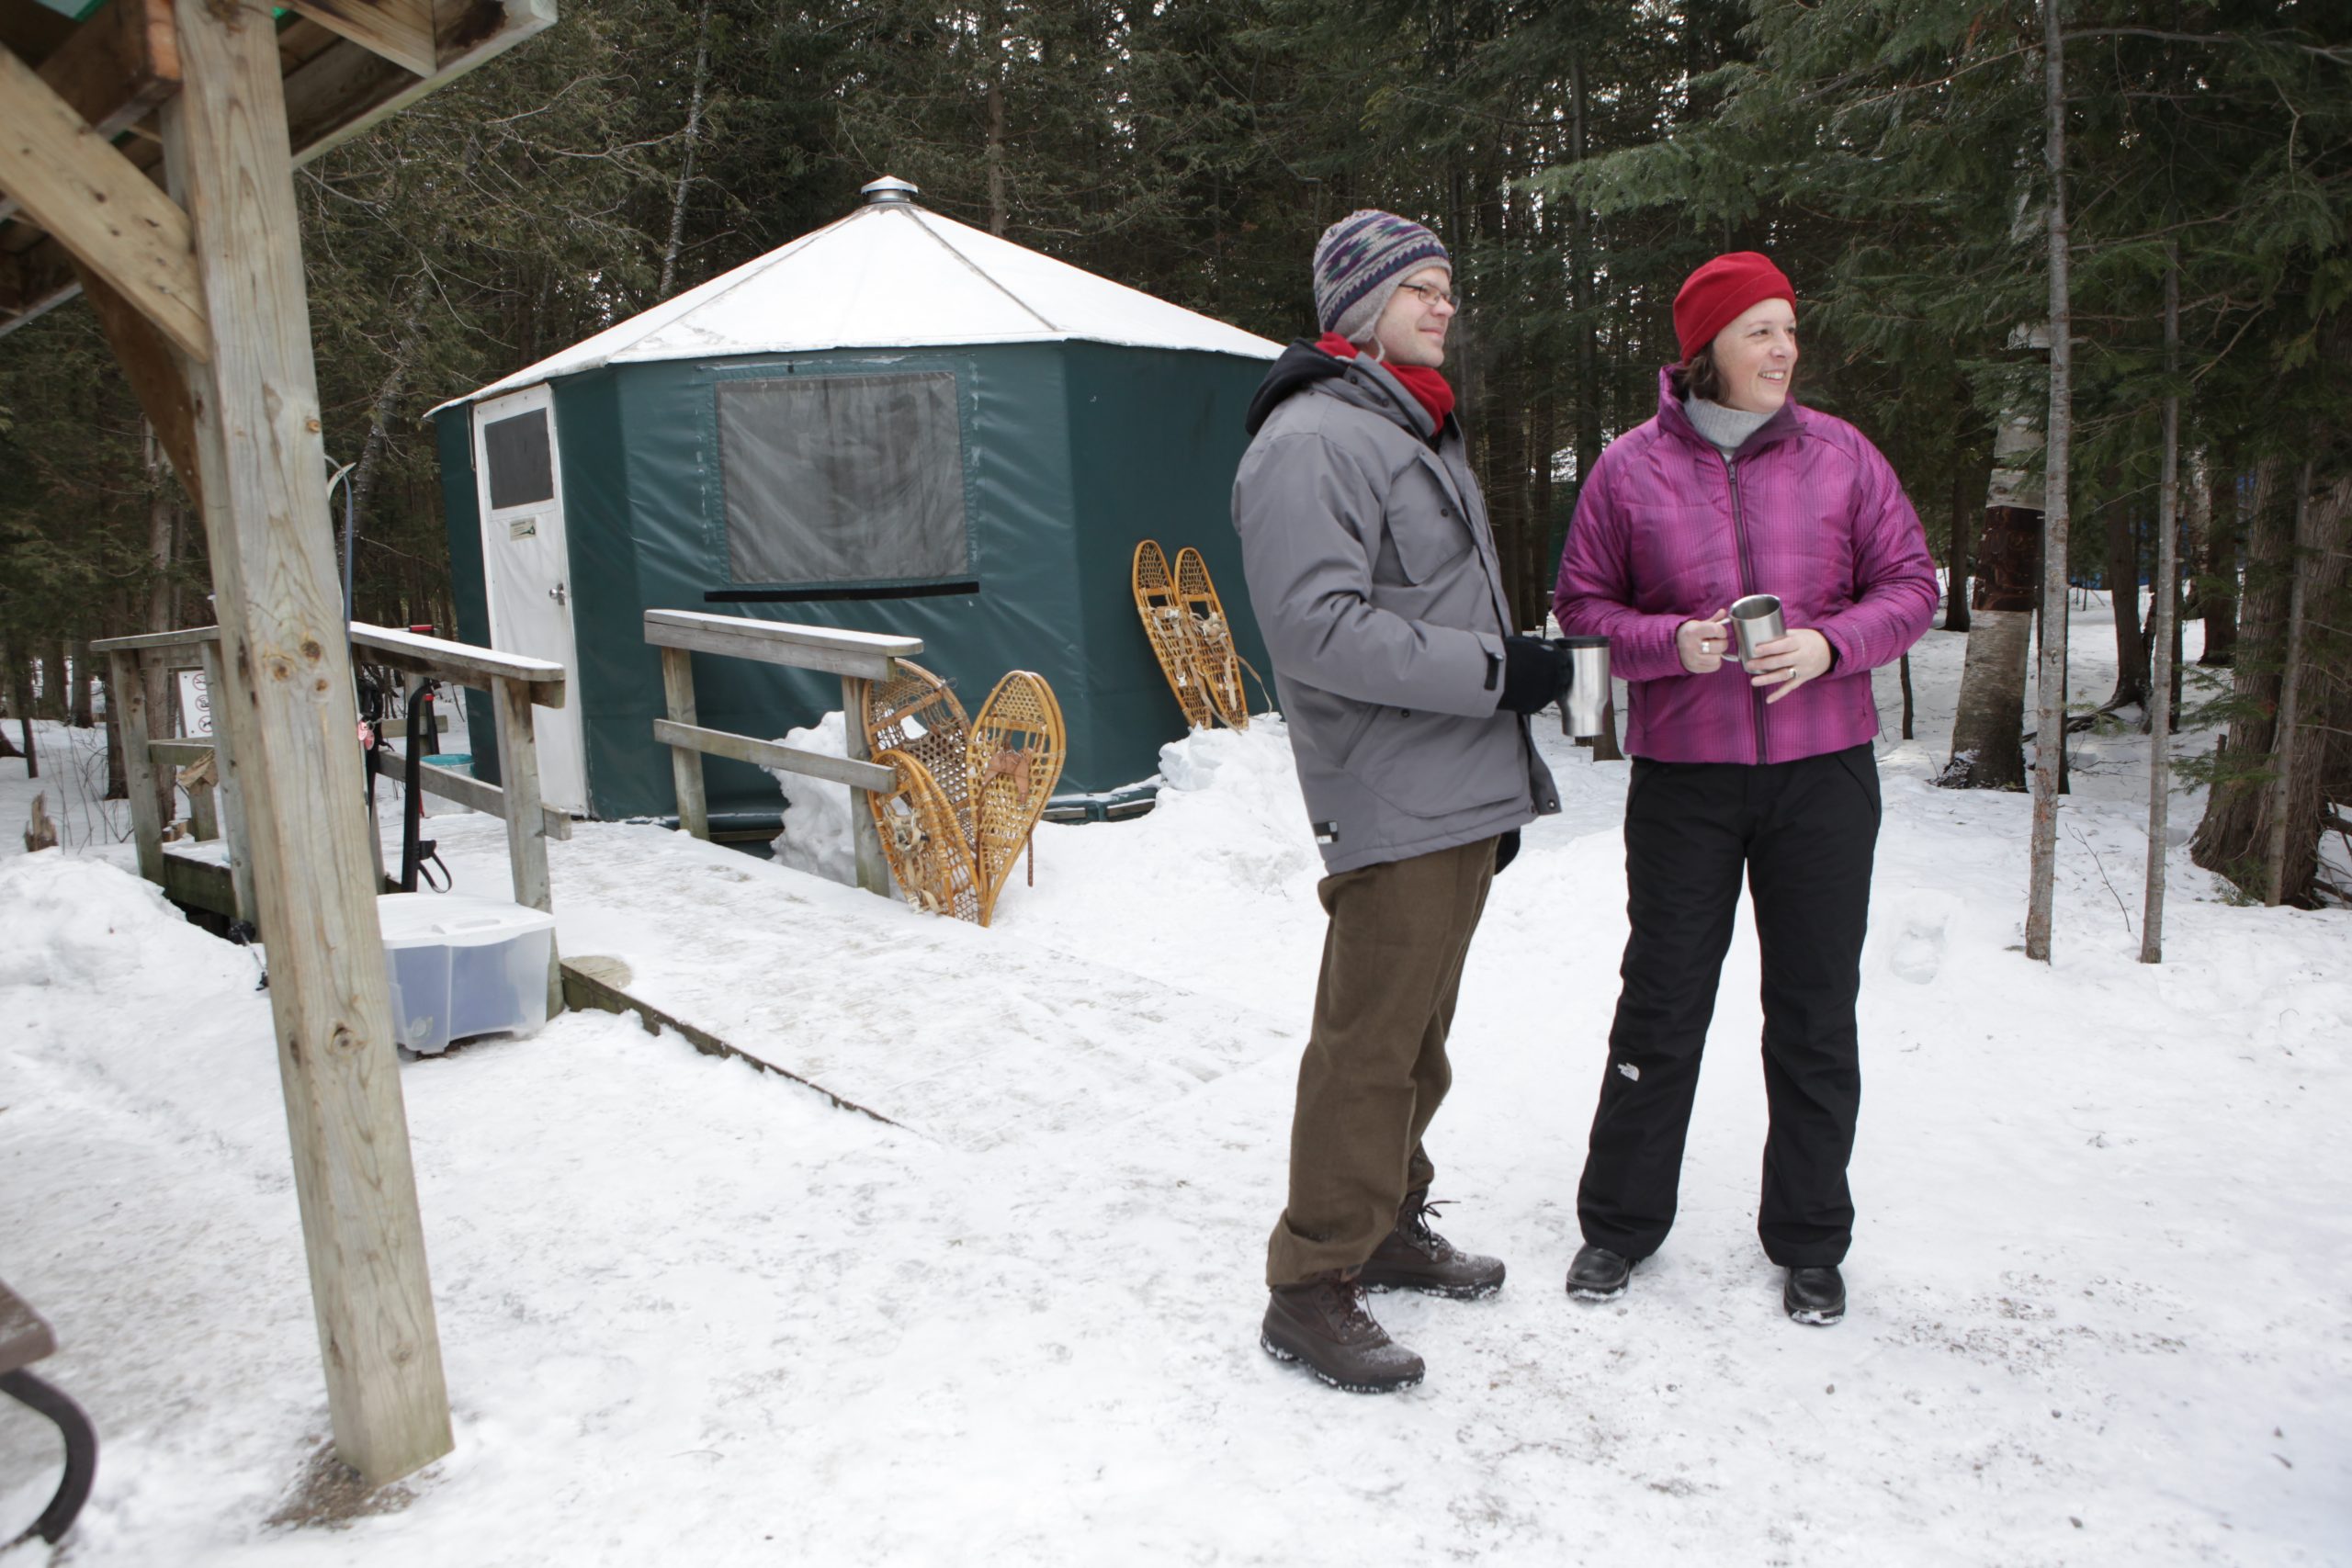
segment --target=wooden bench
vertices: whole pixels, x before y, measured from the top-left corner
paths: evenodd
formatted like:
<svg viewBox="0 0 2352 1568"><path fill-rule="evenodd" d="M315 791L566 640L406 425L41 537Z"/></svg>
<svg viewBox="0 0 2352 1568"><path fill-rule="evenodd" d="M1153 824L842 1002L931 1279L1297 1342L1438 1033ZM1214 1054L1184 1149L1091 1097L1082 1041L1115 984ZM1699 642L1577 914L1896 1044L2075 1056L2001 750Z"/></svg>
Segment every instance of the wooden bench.
<svg viewBox="0 0 2352 1568"><path fill-rule="evenodd" d="M0 1390L56 1424L66 1444L65 1471L54 1496L35 1523L0 1547L2 1551L37 1535L53 1546L62 1539L87 1499L93 1478L97 1448L96 1433L87 1416L71 1398L25 1368L52 1354L57 1346L51 1328L20 1296L0 1281Z"/></svg>

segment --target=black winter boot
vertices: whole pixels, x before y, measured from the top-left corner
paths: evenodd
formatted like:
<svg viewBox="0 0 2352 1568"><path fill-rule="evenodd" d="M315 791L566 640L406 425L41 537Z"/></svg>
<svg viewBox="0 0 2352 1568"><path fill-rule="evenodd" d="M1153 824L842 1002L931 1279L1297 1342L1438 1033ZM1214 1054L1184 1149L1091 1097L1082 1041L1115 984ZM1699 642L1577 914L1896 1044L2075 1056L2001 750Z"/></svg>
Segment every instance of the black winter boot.
<svg viewBox="0 0 2352 1568"><path fill-rule="evenodd" d="M1406 1389L1421 1382L1426 1368L1420 1357L1393 1341L1369 1313L1362 1285L1357 1280L1327 1278L1297 1285L1274 1287L1261 1328L1261 1346L1279 1361L1302 1361L1321 1382L1348 1392L1379 1393Z"/></svg>
<svg viewBox="0 0 2352 1568"><path fill-rule="evenodd" d="M1572 1262L1566 1277L1566 1293L1577 1300L1598 1302L1614 1299L1625 1292L1633 1265L1631 1258L1589 1243L1580 1247Z"/></svg>
<svg viewBox="0 0 2352 1568"><path fill-rule="evenodd" d="M1846 1307L1846 1293L1838 1269L1833 1266L1792 1267L1787 1269L1783 1296L1784 1308L1792 1320L1808 1325L1830 1325L1841 1320Z"/></svg>
<svg viewBox="0 0 2352 1568"><path fill-rule="evenodd" d="M1358 1282L1369 1291L1408 1289L1456 1299L1480 1299L1496 1293L1504 1280L1506 1269L1500 1259L1461 1252L1431 1228L1430 1219L1438 1204L1408 1198L1391 1234L1382 1241L1359 1272Z"/></svg>

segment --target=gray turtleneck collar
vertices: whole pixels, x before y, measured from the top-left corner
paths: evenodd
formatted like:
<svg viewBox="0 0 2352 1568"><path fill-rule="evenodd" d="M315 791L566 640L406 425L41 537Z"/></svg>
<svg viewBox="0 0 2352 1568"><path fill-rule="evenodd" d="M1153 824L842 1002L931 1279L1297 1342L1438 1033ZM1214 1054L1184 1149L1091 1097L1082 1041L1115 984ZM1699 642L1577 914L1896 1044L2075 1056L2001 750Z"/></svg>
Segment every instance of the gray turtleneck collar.
<svg viewBox="0 0 2352 1568"><path fill-rule="evenodd" d="M1696 432L1730 458L1747 439L1773 416L1770 412L1756 412L1736 410L1692 395L1682 400L1685 412Z"/></svg>

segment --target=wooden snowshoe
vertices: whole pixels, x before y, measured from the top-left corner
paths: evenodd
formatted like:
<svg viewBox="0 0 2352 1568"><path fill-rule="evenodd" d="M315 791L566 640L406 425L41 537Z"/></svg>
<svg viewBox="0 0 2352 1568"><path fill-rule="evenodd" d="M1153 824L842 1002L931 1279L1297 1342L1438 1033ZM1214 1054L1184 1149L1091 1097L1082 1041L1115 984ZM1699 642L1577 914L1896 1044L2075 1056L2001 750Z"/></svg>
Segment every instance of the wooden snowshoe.
<svg viewBox="0 0 2352 1568"><path fill-rule="evenodd" d="M1046 680L1031 671L1009 672L989 696L972 728L967 771L971 783L972 853L979 887L979 924L989 925L997 900L1047 803L1062 772L1066 756L1066 733L1059 705Z"/></svg>
<svg viewBox="0 0 2352 1568"><path fill-rule="evenodd" d="M1140 541L1134 555L1133 589L1136 606L1156 658L1179 703L1189 728L1207 728L1213 723L1211 701L1202 684L1193 646L1194 620L1180 602L1167 559L1156 540Z"/></svg>
<svg viewBox="0 0 2352 1568"><path fill-rule="evenodd" d="M1198 682L1218 716L1236 730L1249 728L1248 702L1242 682L1241 665L1229 626L1204 558L1194 547L1182 548L1175 563L1176 594L1191 630L1189 644Z"/></svg>
<svg viewBox="0 0 2352 1568"><path fill-rule="evenodd" d="M892 748L875 754L876 763L894 769L899 786L888 795L876 792L867 795L893 877L907 903L929 912L981 923L981 898L969 843L945 793L919 756Z"/></svg>
<svg viewBox="0 0 2352 1568"><path fill-rule="evenodd" d="M948 804L967 840L970 837L969 784L967 775L970 728L967 714L950 688L937 677L913 661L896 660L891 680L867 682L863 717L869 754L878 759L885 750L899 750L919 761Z"/></svg>

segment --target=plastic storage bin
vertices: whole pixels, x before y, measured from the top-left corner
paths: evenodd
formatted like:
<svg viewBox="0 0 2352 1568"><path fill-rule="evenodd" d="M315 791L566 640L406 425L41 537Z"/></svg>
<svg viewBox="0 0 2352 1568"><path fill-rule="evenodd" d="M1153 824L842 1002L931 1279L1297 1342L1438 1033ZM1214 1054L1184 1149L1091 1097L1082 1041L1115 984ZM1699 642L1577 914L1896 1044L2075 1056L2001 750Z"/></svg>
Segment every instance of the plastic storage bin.
<svg viewBox="0 0 2352 1568"><path fill-rule="evenodd" d="M487 1033L529 1033L543 1026L547 1018L548 979L555 919L550 914L505 901L467 896L418 893L379 896L379 928L385 944L397 1043L420 1055L443 1052L452 1041Z"/></svg>

